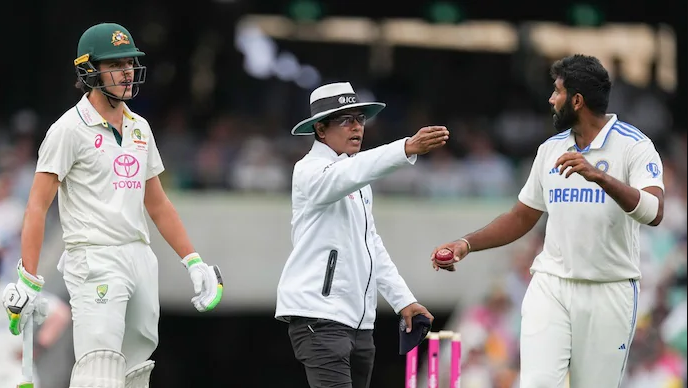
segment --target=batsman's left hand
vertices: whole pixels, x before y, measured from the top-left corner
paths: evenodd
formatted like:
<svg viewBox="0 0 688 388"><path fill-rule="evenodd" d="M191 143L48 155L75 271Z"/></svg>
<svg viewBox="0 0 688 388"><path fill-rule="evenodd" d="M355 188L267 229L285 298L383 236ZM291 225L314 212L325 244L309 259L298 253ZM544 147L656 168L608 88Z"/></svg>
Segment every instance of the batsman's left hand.
<svg viewBox="0 0 688 388"><path fill-rule="evenodd" d="M47 301L40 294L44 281L42 277L32 275L25 271L21 259L18 264L18 272L19 278L17 282L8 284L5 288L2 295L2 304L9 318L9 330L14 335L19 335L23 331L24 327L29 319L33 318L36 323L40 325L46 319L48 307Z"/></svg>
<svg viewBox="0 0 688 388"><path fill-rule="evenodd" d="M217 266L208 266L196 252L186 256L182 261L189 273L196 295L190 301L199 312L204 312L214 309L221 300L223 292L223 282L220 270Z"/></svg>

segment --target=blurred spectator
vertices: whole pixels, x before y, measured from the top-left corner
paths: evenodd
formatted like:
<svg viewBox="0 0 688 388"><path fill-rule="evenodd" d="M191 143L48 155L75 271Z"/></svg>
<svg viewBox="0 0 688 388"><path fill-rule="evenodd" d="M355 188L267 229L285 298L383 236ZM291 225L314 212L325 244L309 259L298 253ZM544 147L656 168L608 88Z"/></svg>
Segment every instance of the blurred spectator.
<svg viewBox="0 0 688 388"><path fill-rule="evenodd" d="M660 331L662 341L666 343L678 354L685 358L687 355L687 323L688 305L685 299L676 306L673 309L662 323Z"/></svg>
<svg viewBox="0 0 688 388"><path fill-rule="evenodd" d="M255 136L248 139L237 156L231 172L230 180L231 184L236 190L244 192L248 191L259 192L281 192L285 191L291 182L288 173L288 168L273 147L273 144L266 139L262 137Z"/></svg>
<svg viewBox="0 0 688 388"><path fill-rule="evenodd" d="M500 198L513 194L515 189L514 172L514 168L508 159L501 154L497 153L489 136L483 132L477 132L472 134L468 138L468 154L463 163L462 166L470 182L470 187L474 196L482 198Z"/></svg>
<svg viewBox="0 0 688 388"><path fill-rule="evenodd" d="M492 387L493 385L492 379L494 374L489 362L487 355L482 347L473 347L462 358L466 359L462 363L461 386L467 388L475 388ZM448 386L449 382L448 373L442 373L439 386Z"/></svg>
<svg viewBox="0 0 688 388"><path fill-rule="evenodd" d="M24 211L24 205L22 201L12 195L14 179L14 176L7 171L0 170L0 278L0 282L4 281L8 282L16 277L16 262L21 257L20 246L20 237Z"/></svg>
<svg viewBox="0 0 688 388"><path fill-rule="evenodd" d="M418 177L419 191L423 196L436 199L443 199L460 197L469 195L471 187L469 178L466 169L459 160L452 156L448 148L443 147L429 154L420 166L423 173Z"/></svg>
<svg viewBox="0 0 688 388"><path fill-rule="evenodd" d="M626 107L628 111L624 116L626 121L631 123L638 128L642 128L643 133L657 142L666 135L666 128L671 128L672 124L672 115L666 100L668 96L658 87L656 76L656 68L657 64L654 62L650 68L651 79L648 87L644 88L639 88L635 94L631 95L629 103Z"/></svg>
<svg viewBox="0 0 688 388"><path fill-rule="evenodd" d="M207 136L199 144L195 151L194 180L194 188L209 189L223 189L230 188L227 181L236 154L240 148L240 137L237 132L241 130L235 117L227 116L222 116L215 119L211 125Z"/></svg>
<svg viewBox="0 0 688 388"><path fill-rule="evenodd" d="M176 107L168 112L167 119L164 126L161 130L154 133L157 146L160 152L163 163L168 173L160 175L164 184L172 187L184 189L190 187L193 180L194 166L192 162L192 158L199 142L202 134L199 129L190 127L189 118L185 110L181 107Z"/></svg>
<svg viewBox="0 0 688 388"><path fill-rule="evenodd" d="M536 255L540 253L542 248L544 234L537 233L531 237L525 237L515 242L512 249L512 256L511 269L507 274L505 278L505 283L506 291L511 301L514 306L520 306L525 294L531 278L530 268Z"/></svg>
<svg viewBox="0 0 688 388"><path fill-rule="evenodd" d="M462 387L489 388L511 388L517 380L518 372L517 366L519 355L518 345L519 341L520 303L514 304L504 289L496 282L490 293L486 297L484 303L471 307L466 311L454 316L446 329L460 332L462 337L462 345L461 364L462 376L461 381ZM448 346L440 346L441 365L447 365L450 361L451 354ZM440 386L447 386L449 382L449 374L447 368L440 370ZM427 362L419 372L419 386L426 386Z"/></svg>
<svg viewBox="0 0 688 388"><path fill-rule="evenodd" d="M551 129L551 116L547 117L549 122L541 115L535 113L528 105L529 94L524 93L519 89L514 89L509 95L506 105L494 122L494 130L505 148L510 149L512 154L518 158L531 156L535 147L543 140L547 138L548 133L554 134ZM548 110L547 101L542 101L541 105Z"/></svg>
<svg viewBox="0 0 688 388"><path fill-rule="evenodd" d="M682 384L681 375L685 367L684 363L677 354L671 351L661 339L657 330L650 322L644 324L640 324L636 331L630 355L626 378L623 384L623 388L647 388L651 387L664 388L680 388Z"/></svg>
<svg viewBox="0 0 688 388"><path fill-rule="evenodd" d="M665 216L659 227L664 230L673 231L674 234L679 235L685 234L688 230L687 201L687 197L685 175L681 177L672 159L668 158L664 163L665 203Z"/></svg>
<svg viewBox="0 0 688 388"><path fill-rule="evenodd" d="M39 136L38 125L39 120L37 114L32 110L26 109L18 112L12 118L11 136L9 140L11 147L10 155L3 155L7 158L7 162L14 171L13 195L17 198L23 201L28 200L28 194L33 183L33 179L35 171L37 150L35 142ZM42 140L42 134L39 139Z"/></svg>
<svg viewBox="0 0 688 388"><path fill-rule="evenodd" d="M489 366L494 370L509 366L513 359L518 357L519 349L518 349L520 306L512 303L509 297L500 286L496 286L486 298L484 304L472 307L464 314L461 322L458 327L458 331L462 333L463 352L466 357L471 350L478 348L484 351Z"/></svg>

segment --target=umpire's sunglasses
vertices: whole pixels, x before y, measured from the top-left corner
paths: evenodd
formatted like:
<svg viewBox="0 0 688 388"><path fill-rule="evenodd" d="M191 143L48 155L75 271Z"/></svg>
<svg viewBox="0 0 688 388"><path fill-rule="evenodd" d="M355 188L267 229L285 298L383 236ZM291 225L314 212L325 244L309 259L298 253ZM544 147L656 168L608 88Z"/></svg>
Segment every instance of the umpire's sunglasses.
<svg viewBox="0 0 688 388"><path fill-rule="evenodd" d="M350 114L345 114L338 116L329 118L323 121L329 123L333 123L339 125L340 127L344 127L353 125L356 120L360 125L365 125L367 119L365 114L361 113L356 115Z"/></svg>

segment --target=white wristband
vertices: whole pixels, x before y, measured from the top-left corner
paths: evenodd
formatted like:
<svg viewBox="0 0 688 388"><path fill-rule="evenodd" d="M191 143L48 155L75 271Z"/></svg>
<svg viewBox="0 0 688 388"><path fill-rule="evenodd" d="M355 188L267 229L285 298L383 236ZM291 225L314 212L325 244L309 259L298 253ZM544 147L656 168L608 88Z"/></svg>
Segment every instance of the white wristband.
<svg viewBox="0 0 688 388"><path fill-rule="evenodd" d="M659 209L659 199L654 195L643 190L640 190L640 198L636 207L630 212L625 213L629 216L640 223L646 225L654 221L657 216Z"/></svg>

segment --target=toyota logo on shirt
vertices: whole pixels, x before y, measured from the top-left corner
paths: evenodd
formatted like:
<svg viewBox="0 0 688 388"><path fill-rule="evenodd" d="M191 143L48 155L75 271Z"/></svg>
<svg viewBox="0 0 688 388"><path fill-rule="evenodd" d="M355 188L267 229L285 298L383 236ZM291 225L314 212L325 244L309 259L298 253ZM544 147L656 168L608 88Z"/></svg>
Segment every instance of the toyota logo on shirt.
<svg viewBox="0 0 688 388"><path fill-rule="evenodd" d="M113 168L116 175L123 178L131 178L137 175L139 171L140 167L140 163L133 155L127 154L121 154L114 160L113 164Z"/></svg>

